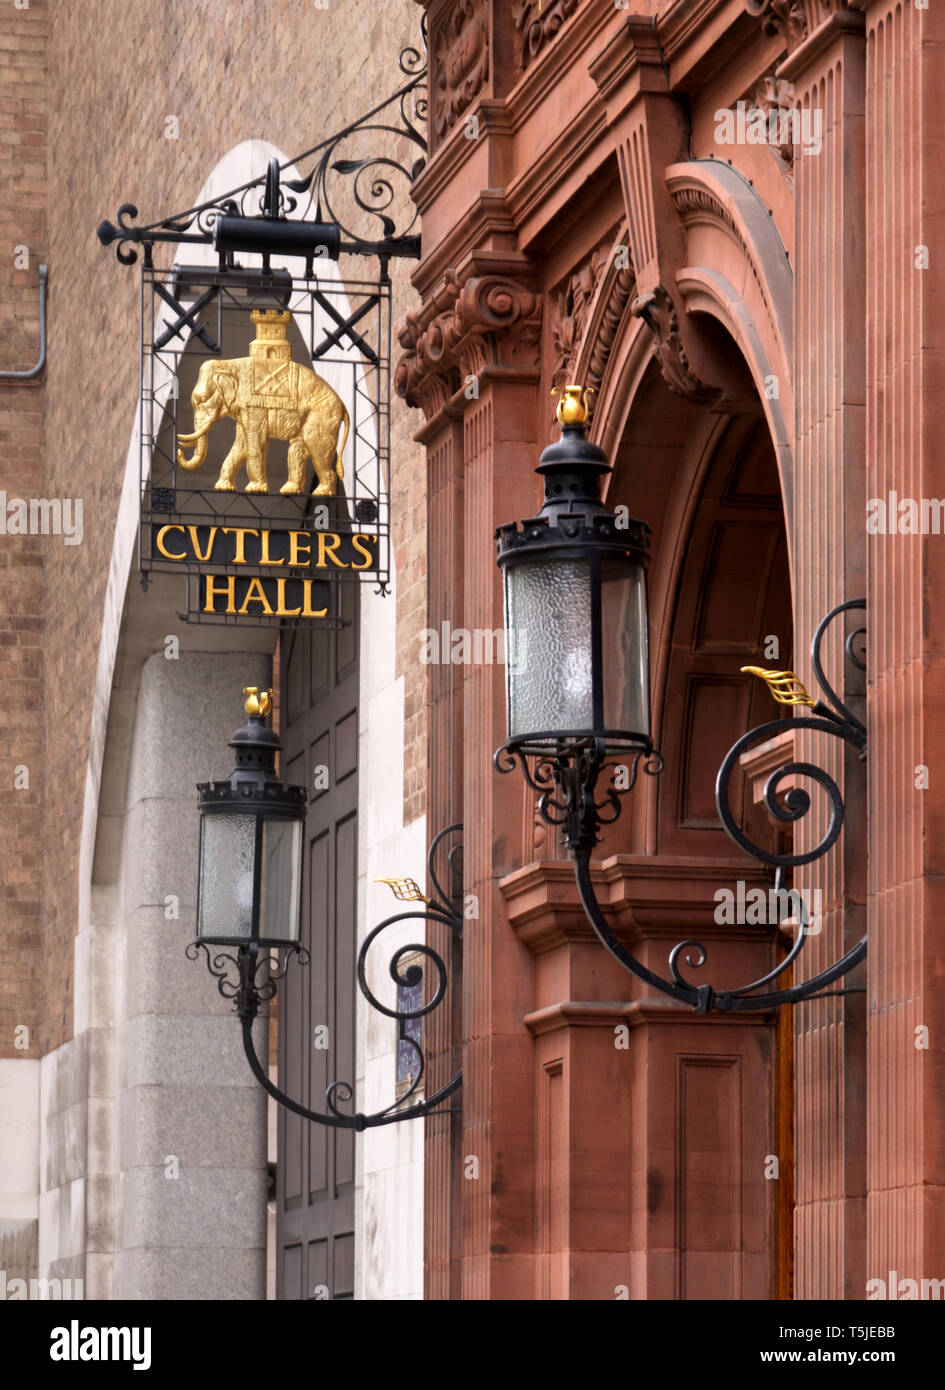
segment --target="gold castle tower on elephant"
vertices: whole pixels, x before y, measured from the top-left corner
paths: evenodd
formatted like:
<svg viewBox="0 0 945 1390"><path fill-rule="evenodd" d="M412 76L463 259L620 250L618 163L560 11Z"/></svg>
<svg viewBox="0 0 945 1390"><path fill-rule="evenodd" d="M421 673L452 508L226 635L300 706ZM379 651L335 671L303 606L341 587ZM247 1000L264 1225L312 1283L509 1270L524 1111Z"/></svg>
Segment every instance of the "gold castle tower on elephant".
<svg viewBox="0 0 945 1390"><path fill-rule="evenodd" d="M287 333L292 317L288 311L254 310L251 315L257 338L249 344L249 357L225 360L207 360L202 365L192 395L194 432L178 435L177 463L191 471L205 462L209 429L223 416L236 420L236 437L214 485L216 491L235 491L238 472L245 465L248 480L244 491L251 493L268 493L266 459L269 439L288 440L288 479L279 490L283 495L306 492L306 459L311 458L318 482L314 496L334 496L343 473L342 456L349 432L349 415L339 395L312 369L294 361ZM189 459L181 445L194 448ZM343 435L339 446L338 431L343 425Z"/></svg>

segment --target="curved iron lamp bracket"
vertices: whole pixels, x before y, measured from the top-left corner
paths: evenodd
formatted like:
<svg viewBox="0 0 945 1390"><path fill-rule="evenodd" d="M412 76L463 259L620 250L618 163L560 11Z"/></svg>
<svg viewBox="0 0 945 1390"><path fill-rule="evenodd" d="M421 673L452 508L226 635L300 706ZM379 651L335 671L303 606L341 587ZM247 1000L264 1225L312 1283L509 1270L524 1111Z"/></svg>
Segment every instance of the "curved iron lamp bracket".
<svg viewBox="0 0 945 1390"><path fill-rule="evenodd" d="M387 968L394 983L410 989L423 981L423 967L415 962L402 967L403 958L420 956L431 963L437 981L428 1002L413 1009L389 1008L376 998L367 983L367 956L374 942L385 929L407 919L441 922L458 936L462 934L461 886L449 896L443 891L435 871L435 854L442 841L463 829L459 822L439 832L432 840L428 855L428 874L438 897L425 902L423 907L390 915L371 930L360 947L357 968L359 989L372 1007L399 1023L399 1038L414 1050L418 1070L407 1091L384 1110L371 1114L346 1114L338 1107L353 1100L354 1091L349 1081L335 1080L326 1090L327 1112L313 1111L294 1100L272 1082L254 1047L252 1028L261 1003L272 999L293 955L305 966L311 961L307 950L300 946L289 948L280 966L271 965L271 954L264 943L252 942L237 948L236 956L196 940L186 947L187 958L197 960L202 947L222 997L234 1000L234 1010L241 1020L244 1052L258 1083L281 1105L311 1122L358 1131L424 1116L437 1110L462 1084L461 1070L426 1100L405 1105L421 1083L425 1068L424 1048L406 1032L406 1024L433 1012L444 999L449 976L443 958L429 945L417 943L401 945L394 953ZM461 843L449 850L448 863L455 882L461 885Z"/></svg>
<svg viewBox="0 0 945 1390"><path fill-rule="evenodd" d="M810 998L864 960L867 944L865 936L831 966L799 984L757 993L787 971L797 959L808 936L806 909L799 903L797 936L791 949L777 966L759 979L735 989L717 990L708 984L696 986L683 977L680 966L698 969L708 960L705 945L691 938L675 944L668 957L670 979L659 976L642 964L616 937L597 899L590 871L590 857L602 825L618 819L621 809L620 795L634 786L640 761L648 775L657 775L663 768L663 758L649 746L633 752L629 766L608 763L603 740L569 738L563 733L556 749L535 756L512 740L497 751L493 760L501 773L520 765L528 785L539 795L538 810L547 824L563 827L565 844L572 854L578 891L584 911L603 945L622 966L651 987L701 1011L757 1011ZM820 654L823 638L831 623L843 612L867 607L864 599L854 599L836 606L820 622L811 643L811 665L825 700L811 700L800 686L801 695L782 702L808 704L813 714L768 721L739 738L723 760L716 782L716 802L723 826L738 846L776 869L775 892L782 890L784 870L820 859L836 842L844 821L844 805L838 785L826 771L808 762L790 762L775 770L765 782L764 804L776 821L794 824L810 811L810 795L800 787L789 790L781 803L777 790L786 777L807 776L826 793L830 809L829 825L815 848L801 854L778 854L752 842L737 824L729 800L731 777L748 745L803 728L831 735L853 746L865 760L867 736L865 726L844 703L825 676ZM845 640L845 656L858 670L865 670L865 656L858 646L866 627L853 630ZM611 772L610 783L599 800L596 785L605 768Z"/></svg>

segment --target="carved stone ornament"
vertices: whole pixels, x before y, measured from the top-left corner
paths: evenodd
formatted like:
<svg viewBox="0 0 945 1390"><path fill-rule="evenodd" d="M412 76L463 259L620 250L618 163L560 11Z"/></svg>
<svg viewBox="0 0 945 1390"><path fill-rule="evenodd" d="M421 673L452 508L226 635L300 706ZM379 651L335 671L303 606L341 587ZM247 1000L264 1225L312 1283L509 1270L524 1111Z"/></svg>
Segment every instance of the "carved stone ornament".
<svg viewBox="0 0 945 1390"><path fill-rule="evenodd" d="M771 146L787 173L792 169L795 155L795 143L790 137L792 111L795 106L793 82L766 73L753 87L747 98L750 104L765 113L769 128L773 127L787 138Z"/></svg>
<svg viewBox="0 0 945 1390"><path fill-rule="evenodd" d="M440 290L419 310L408 313L397 335L404 352L395 372L395 390L409 405L422 407L428 419L440 411L468 377L479 376L487 366L523 366L537 369L542 306L541 295L524 285L501 275L472 276L463 283L453 271L448 273Z"/></svg>
<svg viewBox="0 0 945 1390"><path fill-rule="evenodd" d="M788 51L792 53L807 36L808 28L805 6L798 0L743 0L745 8L749 14L762 20L762 32L769 37L780 35L786 40Z"/></svg>
<svg viewBox="0 0 945 1390"><path fill-rule="evenodd" d="M682 339L677 311L673 300L664 287L658 285L652 292L634 300L630 311L644 320L654 335L653 357L659 362L663 378L670 390L697 404L709 405L720 399L721 389L707 385L696 376L691 369Z"/></svg>
<svg viewBox="0 0 945 1390"><path fill-rule="evenodd" d="M483 88L489 76L489 20L486 0L453 0L433 38L433 126L438 141L442 140Z"/></svg>
<svg viewBox="0 0 945 1390"><path fill-rule="evenodd" d="M512 7L513 21L521 36L520 70L525 71L536 56L556 35L566 21L577 9L582 0L515 0Z"/></svg>
<svg viewBox="0 0 945 1390"><path fill-rule="evenodd" d="M561 386L573 379L574 367L582 342L589 309L597 291L602 271L607 261L609 242L595 248L590 254L570 275L564 286L552 299L551 312L551 334L555 352L551 381L552 386Z"/></svg>
<svg viewBox="0 0 945 1390"><path fill-rule="evenodd" d="M601 292L600 317L596 327L586 370L577 373L598 394L625 311L636 284L634 270L623 267L617 269L608 282L606 278Z"/></svg>
<svg viewBox="0 0 945 1390"><path fill-rule="evenodd" d="M616 253L621 250L627 253L624 260L629 261L628 229L625 225L612 242L609 238L598 246L573 272L552 303L551 335L555 350L551 385L559 387L570 381L579 380L599 392L617 334L635 286L635 275L631 265L621 262Z"/></svg>

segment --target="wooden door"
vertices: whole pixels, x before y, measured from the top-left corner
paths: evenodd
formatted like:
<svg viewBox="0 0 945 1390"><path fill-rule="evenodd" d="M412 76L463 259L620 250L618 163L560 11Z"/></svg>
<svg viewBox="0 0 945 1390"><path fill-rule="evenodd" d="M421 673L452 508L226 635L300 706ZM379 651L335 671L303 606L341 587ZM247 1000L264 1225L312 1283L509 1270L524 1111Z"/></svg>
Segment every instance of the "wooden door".
<svg viewBox="0 0 945 1390"><path fill-rule="evenodd" d="M342 613L350 625L335 632L312 626L282 633L281 689L285 781L307 786L310 799L305 828L302 939L312 958L305 968L291 962L280 991L278 1085L312 1109L326 1111L325 1090L335 1079L355 1084L355 1028L358 800L358 584L341 584ZM311 1123L279 1107L277 1182L277 1297L281 1299L352 1299L354 1290L354 1210L355 1154L353 1132Z"/></svg>
<svg viewBox="0 0 945 1390"><path fill-rule="evenodd" d="M704 481L689 537L686 560L672 626L669 669L661 730L661 748L669 771L660 782L659 853L705 859L738 856L718 819L714 780L721 762L736 739L752 728L783 714L760 681L740 671L745 664L781 670L792 667L793 624L786 535L776 459L765 422L736 416L720 440ZM732 1195L727 1229L719 1208L707 1214L695 1203L692 1240L714 1242L720 1269L726 1259L747 1262L738 1243L746 1238L747 1212L768 1209L766 1247L772 1253L769 1281L757 1269L750 1297L791 1298L794 1190L793 1085L793 1021L790 1008L780 1010L772 1046L760 1026L757 1049L769 1078L756 1097L759 1107L751 1118L758 1132L748 1132L734 1104L728 1122L740 1138L732 1150L731 1171L720 1187ZM756 843L775 847L775 835L763 807L754 805L746 782L730 799L737 821ZM714 1289L715 1271L710 1264L700 1283L686 1277L687 1251L677 1250L678 1286L701 1289L690 1297L732 1297ZM708 1163L695 1126L689 1126L689 1151L680 1158L680 1172L690 1163L697 1172ZM778 1155L781 1172L776 1183L763 1176L761 1155ZM714 1032L720 1054L732 1050L724 1035L734 1035L729 1026ZM717 1113L705 1118L705 1133L711 1138L724 1119ZM775 961L758 959L759 974ZM746 870L757 871L757 863L745 857ZM779 638L776 652L768 646L771 636Z"/></svg>

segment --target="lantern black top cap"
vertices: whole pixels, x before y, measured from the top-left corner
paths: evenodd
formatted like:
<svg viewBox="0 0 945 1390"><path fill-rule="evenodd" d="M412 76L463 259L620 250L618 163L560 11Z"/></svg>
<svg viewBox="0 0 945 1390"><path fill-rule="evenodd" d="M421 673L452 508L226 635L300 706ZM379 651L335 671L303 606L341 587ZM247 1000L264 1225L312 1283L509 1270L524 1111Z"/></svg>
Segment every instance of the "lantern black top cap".
<svg viewBox="0 0 945 1390"><path fill-rule="evenodd" d="M561 431L561 438L542 451L537 471L544 475L578 471L601 475L611 471L608 459L603 450L586 438L586 427L590 412L587 398L594 393L594 388L584 387L579 384L570 384L560 388L553 388L552 395L560 394L556 415Z"/></svg>

